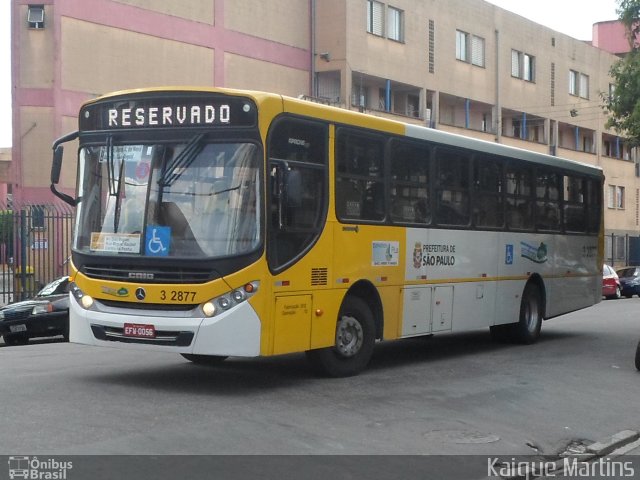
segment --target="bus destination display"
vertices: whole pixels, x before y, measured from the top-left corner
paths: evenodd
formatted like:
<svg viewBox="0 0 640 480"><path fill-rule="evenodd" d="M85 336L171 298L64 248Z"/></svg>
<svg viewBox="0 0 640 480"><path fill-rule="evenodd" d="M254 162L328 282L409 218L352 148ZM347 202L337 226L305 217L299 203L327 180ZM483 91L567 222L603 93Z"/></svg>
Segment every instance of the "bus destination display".
<svg viewBox="0 0 640 480"><path fill-rule="evenodd" d="M80 130L106 130L139 128L212 127L244 127L256 125L257 112L254 104L246 98L217 96L215 97L177 97L161 97L153 99L129 99L125 101L111 101L89 105L82 110L80 117Z"/></svg>

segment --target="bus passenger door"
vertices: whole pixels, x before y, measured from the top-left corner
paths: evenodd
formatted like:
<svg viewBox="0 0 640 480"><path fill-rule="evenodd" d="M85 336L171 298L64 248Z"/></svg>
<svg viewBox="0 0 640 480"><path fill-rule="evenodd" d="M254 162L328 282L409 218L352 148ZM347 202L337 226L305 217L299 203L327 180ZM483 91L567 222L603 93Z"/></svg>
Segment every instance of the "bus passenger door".
<svg viewBox="0 0 640 480"><path fill-rule="evenodd" d="M448 331L452 329L453 290L455 288L451 286L443 286L434 288L433 305L433 319L432 330L433 332L444 331Z"/></svg>
<svg viewBox="0 0 640 480"><path fill-rule="evenodd" d="M409 287L402 289L403 303L402 336L409 336L431 333L431 303L432 291L431 287Z"/></svg>

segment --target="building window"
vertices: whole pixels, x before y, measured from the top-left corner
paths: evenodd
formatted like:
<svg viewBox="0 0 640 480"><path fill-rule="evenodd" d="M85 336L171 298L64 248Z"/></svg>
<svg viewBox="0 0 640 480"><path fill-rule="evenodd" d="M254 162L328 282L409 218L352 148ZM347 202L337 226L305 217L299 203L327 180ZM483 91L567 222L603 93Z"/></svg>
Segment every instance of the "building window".
<svg viewBox="0 0 640 480"><path fill-rule="evenodd" d="M577 97L579 85L578 84L578 72L571 70L570 69L569 76L569 93L572 95L576 95Z"/></svg>
<svg viewBox="0 0 640 480"><path fill-rule="evenodd" d="M616 208L616 186L614 185L609 185L607 198L607 207L612 208Z"/></svg>
<svg viewBox="0 0 640 480"><path fill-rule="evenodd" d="M404 13L403 11L393 7L388 7L387 13L388 29L388 38L392 40L400 42L404 42Z"/></svg>
<svg viewBox="0 0 640 480"><path fill-rule="evenodd" d="M512 50L512 60L511 73L512 77L522 79L531 82L535 82L535 57L529 54L521 52L516 50Z"/></svg>
<svg viewBox="0 0 640 480"><path fill-rule="evenodd" d="M589 76L585 74L573 70L569 70L569 92L571 95L578 96L585 99L589 99Z"/></svg>
<svg viewBox="0 0 640 480"><path fill-rule="evenodd" d="M456 30L456 59L466 62L468 61L467 48L469 34L458 30Z"/></svg>
<svg viewBox="0 0 640 480"><path fill-rule="evenodd" d="M367 32L379 36L383 36L384 30L384 17L383 19L384 6L382 3L374 0L367 0Z"/></svg>
<svg viewBox="0 0 640 480"><path fill-rule="evenodd" d="M474 65L484 67L485 65L485 42L484 38L456 30L456 59L464 62L471 63Z"/></svg>
<svg viewBox="0 0 640 480"><path fill-rule="evenodd" d="M528 54L523 54L523 79L532 83L535 79L535 57Z"/></svg>
<svg viewBox="0 0 640 480"><path fill-rule="evenodd" d="M589 97L589 78L587 75L580 73L580 85L579 96L583 98L588 99Z"/></svg>
<svg viewBox="0 0 640 480"><path fill-rule="evenodd" d="M357 107L364 108L368 105L368 101L367 88L360 85L352 85L352 105Z"/></svg>
<svg viewBox="0 0 640 480"><path fill-rule="evenodd" d="M485 67L485 42L484 38L472 35L471 44L471 63L476 66Z"/></svg>
<svg viewBox="0 0 640 480"><path fill-rule="evenodd" d="M27 19L28 27L32 29L44 29L44 24L45 14L44 5L28 5L27 15Z"/></svg>
<svg viewBox="0 0 640 480"><path fill-rule="evenodd" d="M608 195L607 204L608 208L613 209L625 209L625 187L622 186L608 185Z"/></svg>
<svg viewBox="0 0 640 480"><path fill-rule="evenodd" d="M616 186L616 208L619 209L624 209L625 207L625 187L620 186Z"/></svg>

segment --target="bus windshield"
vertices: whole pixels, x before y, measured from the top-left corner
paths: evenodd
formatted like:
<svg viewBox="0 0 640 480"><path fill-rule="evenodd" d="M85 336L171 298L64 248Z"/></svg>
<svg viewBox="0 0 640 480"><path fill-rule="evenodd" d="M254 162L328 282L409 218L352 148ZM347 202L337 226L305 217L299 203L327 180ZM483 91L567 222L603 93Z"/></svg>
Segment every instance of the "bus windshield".
<svg viewBox="0 0 640 480"><path fill-rule="evenodd" d="M79 157L78 203L73 243L75 249L82 253L107 256L118 255L178 257L214 257L235 256L255 250L260 244L261 221L260 216L260 148L254 143L207 143L202 135L195 135L185 143L171 143L114 145L110 136L104 145L81 147Z"/></svg>

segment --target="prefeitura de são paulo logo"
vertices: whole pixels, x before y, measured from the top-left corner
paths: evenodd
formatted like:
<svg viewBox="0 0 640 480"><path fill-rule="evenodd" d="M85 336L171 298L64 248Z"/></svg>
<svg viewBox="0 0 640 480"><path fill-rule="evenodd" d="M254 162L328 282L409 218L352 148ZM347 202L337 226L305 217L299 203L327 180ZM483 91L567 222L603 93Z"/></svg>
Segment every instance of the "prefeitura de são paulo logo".
<svg viewBox="0 0 640 480"><path fill-rule="evenodd" d="M17 478L39 480L66 480L68 477L66 473L74 467L71 461L61 461L51 458L42 458L26 456L9 456L8 462L9 474L9 478L13 480Z"/></svg>

